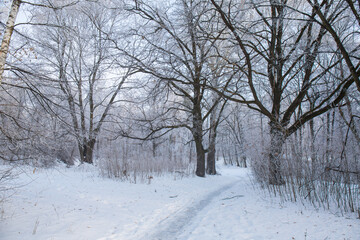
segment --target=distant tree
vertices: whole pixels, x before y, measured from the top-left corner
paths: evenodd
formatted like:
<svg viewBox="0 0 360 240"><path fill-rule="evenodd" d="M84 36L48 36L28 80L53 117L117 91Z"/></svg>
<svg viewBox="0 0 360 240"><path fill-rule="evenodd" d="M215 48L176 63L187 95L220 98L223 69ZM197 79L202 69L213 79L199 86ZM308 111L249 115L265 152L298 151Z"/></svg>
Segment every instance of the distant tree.
<svg viewBox="0 0 360 240"><path fill-rule="evenodd" d="M246 122L245 115L247 114L242 114L242 110L240 109L240 105L236 103L231 103L225 111L224 120L221 127L221 132L223 136L223 140L221 142L222 147L223 157L228 159L230 161L226 162L224 158L224 162L228 163L228 162L232 165L234 164L239 167L247 167L246 144L245 132L245 128L249 126Z"/></svg>
<svg viewBox="0 0 360 240"><path fill-rule="evenodd" d="M81 162L93 163L93 156L96 142L106 118L117 101L117 97L127 79L136 72L129 68L121 68L121 58L115 50L112 39L120 37L118 29L124 28L119 19L121 15L118 10L113 10L100 3L92 2L83 2L71 8L57 9L45 9L41 10L46 22L40 24L43 19L39 19L39 27L36 35L38 58L41 65L37 71L43 76L48 76L38 83L39 89L48 99L52 99L51 107L58 112L60 107L62 113L56 114L59 119L68 127L69 134L73 136L77 143Z"/></svg>

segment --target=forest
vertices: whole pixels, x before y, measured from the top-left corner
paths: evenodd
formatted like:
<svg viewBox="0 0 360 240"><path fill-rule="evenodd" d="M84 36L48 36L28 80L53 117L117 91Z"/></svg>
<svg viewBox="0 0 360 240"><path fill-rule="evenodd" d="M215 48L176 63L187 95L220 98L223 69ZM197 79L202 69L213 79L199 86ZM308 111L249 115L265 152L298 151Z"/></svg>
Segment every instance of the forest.
<svg viewBox="0 0 360 240"><path fill-rule="evenodd" d="M62 162L70 168L78 164L93 164L102 176L123 181L149 181L154 176L168 173L184 176L195 175L200 178L217 174L216 164L234 165L243 168L250 168L256 182L269 192L290 201L305 200L316 206L327 208L334 205L342 211L360 214L360 0L74 0L14 0L1 2L0 97L0 164L14 167L0 172L0 191L4 191L6 182L11 181L13 168L24 165L40 168L51 168Z"/></svg>

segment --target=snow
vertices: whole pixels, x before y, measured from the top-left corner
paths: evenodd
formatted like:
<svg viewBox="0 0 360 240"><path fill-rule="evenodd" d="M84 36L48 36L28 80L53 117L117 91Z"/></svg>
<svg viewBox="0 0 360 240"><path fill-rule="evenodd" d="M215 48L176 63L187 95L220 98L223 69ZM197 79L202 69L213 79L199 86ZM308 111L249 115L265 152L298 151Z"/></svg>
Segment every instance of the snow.
<svg viewBox="0 0 360 240"><path fill-rule="evenodd" d="M278 240L285 239L328 239L347 239L360 240L360 221L353 216L348 217L338 216L330 212L297 203L283 202L276 198L269 198L251 185L251 175L249 169L229 168L222 167L220 176L177 178L170 175L159 177L153 176L150 182L134 184L99 177L96 167L84 167L46 169L23 168L22 172L14 182L16 192L1 204L0 225L0 239L8 240L21 239L95 239L99 240L163 239L201 240L218 239L230 240L235 239L274 239Z"/></svg>

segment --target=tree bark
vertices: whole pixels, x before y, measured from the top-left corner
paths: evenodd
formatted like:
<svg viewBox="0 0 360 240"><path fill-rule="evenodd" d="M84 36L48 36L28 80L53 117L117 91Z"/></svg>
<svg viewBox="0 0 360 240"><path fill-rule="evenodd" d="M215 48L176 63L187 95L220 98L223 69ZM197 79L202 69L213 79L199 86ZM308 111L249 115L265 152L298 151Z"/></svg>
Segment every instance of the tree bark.
<svg viewBox="0 0 360 240"><path fill-rule="evenodd" d="M238 153L236 149L237 149L237 146L235 146L234 149L236 166L239 167L241 167L240 162L238 157Z"/></svg>
<svg viewBox="0 0 360 240"><path fill-rule="evenodd" d="M315 148L315 132L314 125L314 121L313 119L309 121L310 133L310 139L311 163L312 176L314 177L316 172L317 158Z"/></svg>
<svg viewBox="0 0 360 240"><path fill-rule="evenodd" d="M205 151L203 145L203 129L202 125L203 123L201 113L201 108L200 104L195 104L193 110L193 137L195 142L197 159L196 174L196 175L200 177L204 177L205 175Z"/></svg>
<svg viewBox="0 0 360 240"><path fill-rule="evenodd" d="M281 160L282 148L285 141L285 136L282 130L280 129L278 125L272 122L270 122L270 141L269 162L269 184L276 185L281 185L285 183L282 176L281 167Z"/></svg>
<svg viewBox="0 0 360 240"><path fill-rule="evenodd" d="M244 155L241 157L242 161L242 166L243 168L247 168L247 160L245 155Z"/></svg>
<svg viewBox="0 0 360 240"><path fill-rule="evenodd" d="M93 158L94 148L96 141L95 139L91 139L91 140L86 141L83 147L83 162L91 164L93 164Z"/></svg>
<svg viewBox="0 0 360 240"><path fill-rule="evenodd" d="M5 31L4 34L1 45L0 54L0 84L1 84L5 67L6 61L7 56L10 44L11 37L13 32L17 15L20 7L21 1L19 0L13 0L12 4L6 25Z"/></svg>
<svg viewBox="0 0 360 240"><path fill-rule="evenodd" d="M197 158L196 175L200 177L204 177L205 175L205 151L202 144L202 137L198 138L199 137L194 137L196 148Z"/></svg>
<svg viewBox="0 0 360 240"><path fill-rule="evenodd" d="M210 175L215 175L216 173L216 164L215 158L216 154L216 150L217 122L217 106L215 106L211 114L210 115L210 125L209 140L209 144L207 156L207 160L206 173Z"/></svg>
<svg viewBox="0 0 360 240"><path fill-rule="evenodd" d="M216 173L215 157L216 155L216 132L213 131L215 130L210 130L210 137L209 135L210 140L207 157L207 160L206 173L210 175L215 175Z"/></svg>

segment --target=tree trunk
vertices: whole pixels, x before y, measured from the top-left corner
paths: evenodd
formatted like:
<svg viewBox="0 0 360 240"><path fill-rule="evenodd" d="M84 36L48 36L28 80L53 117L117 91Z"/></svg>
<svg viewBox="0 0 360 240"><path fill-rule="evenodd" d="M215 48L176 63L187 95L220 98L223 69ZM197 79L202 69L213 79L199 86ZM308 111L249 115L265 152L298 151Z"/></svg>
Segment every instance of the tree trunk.
<svg viewBox="0 0 360 240"><path fill-rule="evenodd" d="M84 146L80 140L78 138L77 140L78 148L80 159L79 159L82 164L84 161Z"/></svg>
<svg viewBox="0 0 360 240"><path fill-rule="evenodd" d="M196 86L195 91L195 95L194 99L196 99L193 106L193 120L192 133L195 144L196 149L197 161L196 171L196 175L200 177L204 177L205 175L205 151L203 145L203 123L201 107L201 97L200 90L199 86Z"/></svg>
<svg viewBox="0 0 360 240"><path fill-rule="evenodd" d="M210 140L208 152L207 156L207 160L206 173L210 175L215 175L216 173L216 168L215 163L216 163L215 159L216 151L216 147L215 143L216 139L216 133L212 133L210 129Z"/></svg>
<svg viewBox="0 0 360 240"><path fill-rule="evenodd" d="M196 175L200 177L204 177L205 175L205 151L202 144L202 136L198 137L199 136L194 137L196 148L197 158Z"/></svg>
<svg viewBox="0 0 360 240"><path fill-rule="evenodd" d="M95 139L92 139L86 142L85 143L83 147L83 162L90 163L88 164L93 164L93 158L94 148L96 141Z"/></svg>
<svg viewBox="0 0 360 240"><path fill-rule="evenodd" d="M234 153L236 165L237 167L241 167L238 156L237 147L235 144L234 149Z"/></svg>
<svg viewBox="0 0 360 240"><path fill-rule="evenodd" d="M283 131L275 124L276 123L270 122L270 135L271 139L270 140L269 165L269 184L276 185L281 185L285 183L282 176L281 169L281 160L282 148L285 141L285 137Z"/></svg>
<svg viewBox="0 0 360 240"><path fill-rule="evenodd" d="M216 139L217 123L216 114L217 116L216 106L213 110L213 111L210 116L210 124L209 141L209 145L208 149L207 160L206 173L210 175L215 175L216 173L216 163L215 159L216 153Z"/></svg>
<svg viewBox="0 0 360 240"><path fill-rule="evenodd" d="M152 140L152 154L155 159L156 155L156 151L158 144L157 145L156 140Z"/></svg>
<svg viewBox="0 0 360 240"><path fill-rule="evenodd" d="M189 149L189 163L191 163L193 159L193 145L191 141L189 145L190 146Z"/></svg>
<svg viewBox="0 0 360 240"><path fill-rule="evenodd" d="M222 153L223 157L224 165L228 165L227 160L226 162L225 150L227 150L223 148Z"/></svg>
<svg viewBox="0 0 360 240"><path fill-rule="evenodd" d="M196 175L200 177L204 177L205 175L205 151L203 145L203 132L202 125L203 123L201 113L201 108L199 104L194 105L193 125L193 129L192 131L196 149L197 161L196 171Z"/></svg>
<svg viewBox="0 0 360 240"><path fill-rule="evenodd" d="M243 168L247 168L247 160L245 155L243 155L242 158L242 166Z"/></svg>
<svg viewBox="0 0 360 240"><path fill-rule="evenodd" d="M312 176L314 177L316 173L317 159L315 148L315 132L314 125L314 121L313 119L309 121L310 133L310 142L311 160L311 164Z"/></svg>
<svg viewBox="0 0 360 240"><path fill-rule="evenodd" d="M326 166L329 166L330 160L330 154L331 150L330 148L331 136L331 123L330 116L331 118L330 112L327 112L326 117L326 150L325 154Z"/></svg>
<svg viewBox="0 0 360 240"><path fill-rule="evenodd" d="M1 45L0 54L0 84L1 84L4 71L5 68L6 60L10 44L11 37L13 32L17 15L20 7L21 1L19 0L13 0L12 4L6 24L5 30Z"/></svg>

